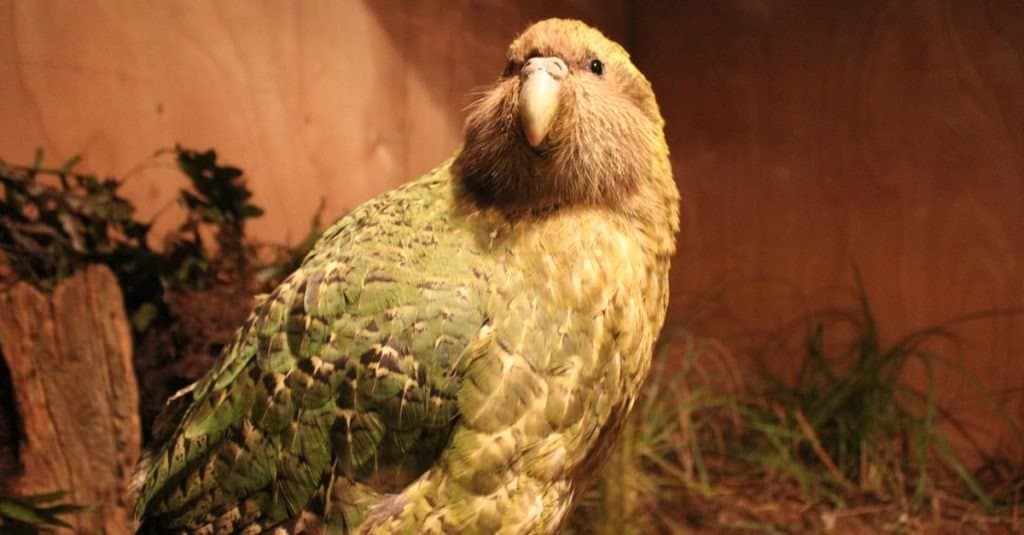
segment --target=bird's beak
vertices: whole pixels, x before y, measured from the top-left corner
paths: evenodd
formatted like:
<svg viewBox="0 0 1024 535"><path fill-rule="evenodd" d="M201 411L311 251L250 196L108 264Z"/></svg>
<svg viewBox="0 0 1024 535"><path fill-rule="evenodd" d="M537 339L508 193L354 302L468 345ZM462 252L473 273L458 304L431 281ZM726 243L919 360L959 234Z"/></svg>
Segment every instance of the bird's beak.
<svg viewBox="0 0 1024 535"><path fill-rule="evenodd" d="M519 98L519 111L521 126L530 146L536 148L544 141L557 114L560 101L561 82L568 73L568 68L562 59L555 57L533 57L525 63L520 73L521 84Z"/></svg>

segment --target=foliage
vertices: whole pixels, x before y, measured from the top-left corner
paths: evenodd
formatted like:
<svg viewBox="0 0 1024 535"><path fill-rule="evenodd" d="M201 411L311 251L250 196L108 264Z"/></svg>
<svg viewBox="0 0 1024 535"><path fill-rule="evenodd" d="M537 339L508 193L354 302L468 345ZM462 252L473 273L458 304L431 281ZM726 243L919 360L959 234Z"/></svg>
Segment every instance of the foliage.
<svg viewBox="0 0 1024 535"><path fill-rule="evenodd" d="M308 252L312 250L324 229L323 220L323 213L325 206L325 200L321 199L317 209L310 221L309 231L304 239L295 245L285 246L274 246L270 261L265 263L264 267L255 275L257 281L264 284L270 281L279 280L298 269Z"/></svg>
<svg viewBox="0 0 1024 535"><path fill-rule="evenodd" d="M9 168L0 164L0 183L3 187L4 202L0 204L0 248L5 254L18 280L27 280L44 287L53 285L86 263L99 262L115 265L147 264L152 254L145 241L150 226L133 218L134 207L117 193L120 184L113 179L71 173L71 169L79 159L74 158L58 169L41 168L42 155L38 152L33 166ZM42 180L42 175L51 175L59 180L54 184Z"/></svg>
<svg viewBox="0 0 1024 535"><path fill-rule="evenodd" d="M179 229L168 238L172 245L170 256L176 266L173 280L177 283L187 283L194 287L207 284L218 271L227 271L236 276L245 271L249 255L244 234L244 224L247 219L263 215L261 208L248 202L252 195L241 179L242 171L235 167L218 165L216 153L212 150L200 152L179 149L177 151L177 164L190 180L193 191L181 189L179 199L187 213L186 219ZM201 230L207 226L213 227L221 266L211 263L211 248L204 242Z"/></svg>
<svg viewBox="0 0 1024 535"><path fill-rule="evenodd" d="M69 524L60 518L63 515L74 514L92 510L91 506L74 505L61 502L67 493L59 492L20 497L0 495L0 531L12 534L33 534L45 531L50 531L57 527L72 528Z"/></svg>
<svg viewBox="0 0 1024 535"><path fill-rule="evenodd" d="M730 398L724 393L740 391L743 387L729 351L715 340L697 337L682 329L666 329L655 352L655 369L623 430L619 443L595 486L583 496L569 523L569 533L604 535L659 533L678 533L684 531L691 513L685 506L688 494L714 495L711 468L707 465L706 453L723 446L722 439L728 432L723 426L731 426Z"/></svg>
<svg viewBox="0 0 1024 535"><path fill-rule="evenodd" d="M575 533L672 533L705 526L713 530L800 530L792 521L774 522L759 512L734 511L765 496L748 498L755 488L767 489L769 501L783 494L796 496L804 511L819 508L843 509L867 502L884 504L900 518L925 511L942 495L987 511L1019 506L1024 489L1024 467L1004 460L989 460L984 479L969 469L945 437L957 425L938 406L934 376L936 366L952 364L930 350L932 340L953 338L953 323L925 329L885 344L858 277L856 307L820 312L783 335L789 341L795 331L803 346L788 353L801 363L796 378L784 379L765 370L756 387L741 381L736 360L720 343L669 327L656 351L656 369L623 432L621 441L595 486L582 497L567 529ZM311 220L311 232L295 247L271 247L268 261L245 235L245 222L263 213L252 201L240 169L218 164L216 152L176 148L155 156L171 155L188 182L176 197L185 212L184 221L167 235L162 249L150 247L152 222L139 220L131 203L119 193L124 181L73 172L77 157L58 168L43 168L41 153L31 166L0 166L0 249L6 258L10 277L48 288L88 263L102 263L112 268L120 281L139 347L146 347L158 362L195 349L216 354L215 336L189 325L174 300L213 310L212 300L238 306L222 292L227 286L268 285L295 269L321 233L323 203ZM18 498L0 496L0 531L29 532L65 525L59 517L83 508L61 503L63 493ZM909 370L924 374L924 391L913 390L903 381ZM158 409L167 392L142 380ZM191 323L208 327L213 322L196 314ZM188 383L202 366L178 377ZM805 530L828 530L823 519Z"/></svg>
<svg viewBox="0 0 1024 535"><path fill-rule="evenodd" d="M907 334L889 345L883 343L864 288L857 275L857 309L825 313L830 322L818 321L807 339L797 379L790 383L769 374L769 387L757 397L741 401L740 410L753 433L748 437L755 447L744 449L746 459L769 474L792 478L805 493L840 506L847 504L848 497L866 493L881 499L894 501L910 512L916 512L933 498L940 478L950 475L959 480L968 494L988 512L993 508L992 500L946 438L942 425L956 426L938 404L935 380L935 366L953 364L928 348L938 339L955 339L955 332L946 324ZM923 392L908 386L904 379L913 363L924 376ZM851 332L850 338L829 344L827 329ZM1017 429L1011 418L1004 419L1011 428ZM988 316L982 313L968 319Z"/></svg>
<svg viewBox="0 0 1024 535"><path fill-rule="evenodd" d="M164 235L161 247L154 247L153 222L139 219L134 206L121 194L125 179L103 178L73 171L77 157L58 168L43 167L39 151L32 166L7 166L0 162L0 186L4 198L0 205L0 282L27 281L47 290L85 265L96 263L108 266L118 278L133 333L135 370L140 383L143 436L149 437L151 423L167 397L194 380L207 369L247 313L251 294L265 289L296 268L319 234L321 210L314 216L312 232L296 247L259 245L245 235L245 224L264 212L252 202L241 169L219 163L216 152L177 148L155 152L152 163L176 167L186 179L175 197L184 214L183 221Z"/></svg>
<svg viewBox="0 0 1024 535"><path fill-rule="evenodd" d="M1005 459L988 465L998 464L1000 477L982 478L961 459L947 437L950 431L964 431L939 405L934 376L936 367L953 364L931 350L938 339L953 340L957 323L1008 312L979 313L909 334L885 345L858 276L855 308L823 310L796 323L799 327L780 334L788 340L794 330L804 333L802 349L788 342L780 344L799 365L795 378L784 378L763 369L759 382L748 385L738 378L736 358L718 343L668 329L657 354L654 373L597 485L582 498L569 526L572 533L679 533L705 528L713 532L745 530L777 532L828 531L843 510L868 510L885 518L869 521L868 525L892 524L897 531L909 529L906 523L925 514L937 523L944 513L956 521L1020 508L1024 468ZM924 376L924 389L916 391L904 381L911 370ZM1009 415L1002 414L1009 428L1020 431ZM786 512L785 501L797 504ZM1018 527L1011 517L1004 522Z"/></svg>
<svg viewBox="0 0 1024 535"><path fill-rule="evenodd" d="M239 274L246 269L251 253L245 241L244 226L246 220L261 215L263 210L249 202L251 195L238 168L218 164L214 150L198 151L177 147L171 151L158 151L156 157L172 152L177 166L189 180L189 187L179 190L178 201L186 210L185 222L167 235L165 250L155 250L150 243L151 222L139 220L131 203L119 193L124 181L73 172L77 157L56 169L43 167L41 151L31 166L6 166L0 163L0 183L3 187L4 202L0 204L0 248L5 254L15 280L25 280L45 288L50 288L86 264L103 263L115 272L125 294L125 304L136 333L143 331L155 322L166 324L170 319L164 293L181 288L200 288ZM203 232L211 228L216 242L208 244Z"/></svg>

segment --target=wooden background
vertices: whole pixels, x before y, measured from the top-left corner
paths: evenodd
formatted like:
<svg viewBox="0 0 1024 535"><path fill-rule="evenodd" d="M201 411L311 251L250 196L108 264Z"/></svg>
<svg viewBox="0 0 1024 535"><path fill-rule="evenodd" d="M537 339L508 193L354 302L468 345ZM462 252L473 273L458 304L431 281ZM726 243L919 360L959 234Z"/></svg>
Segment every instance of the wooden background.
<svg viewBox="0 0 1024 535"><path fill-rule="evenodd" d="M502 70L505 44L529 21L553 15L581 17L625 44L654 84L666 118L677 178L684 193L684 230L673 276L674 320L702 334L723 338L741 354L772 330L822 304L849 304L853 264L858 265L887 339L977 310L1024 305L1024 3L1015 0L818 2L737 0L628 2L624 0L439 1L30 1L0 0L0 159L27 163L38 146L55 165L74 154L86 155L80 169L131 176L128 187L143 211L169 226L176 215L167 203L183 179L146 158L156 149L177 143L196 148L215 147L225 160L244 168L266 216L251 226L259 237L273 241L298 240L322 197L330 216L426 171L458 148L464 105ZM965 325L959 343L940 348L957 366L940 370L943 400L994 449L1020 447L1022 439L1007 432L975 386L986 384L1004 413L1024 419L1023 318L1006 315ZM776 366L786 370L787 356L778 354Z"/></svg>

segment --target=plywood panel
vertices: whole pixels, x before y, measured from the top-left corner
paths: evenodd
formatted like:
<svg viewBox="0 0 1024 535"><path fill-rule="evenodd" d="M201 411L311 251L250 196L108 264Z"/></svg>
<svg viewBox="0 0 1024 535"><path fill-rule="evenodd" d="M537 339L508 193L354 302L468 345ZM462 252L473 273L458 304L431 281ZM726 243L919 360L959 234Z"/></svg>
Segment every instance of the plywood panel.
<svg viewBox="0 0 1024 535"><path fill-rule="evenodd" d="M755 2L738 0L721 2L649 2L636 7L633 49L642 67L650 74L665 112L677 176L685 192L683 248L676 264L673 303L677 311L699 311L699 329L731 339L737 348L750 339L741 335L774 330L808 309L841 301L843 288L852 287L851 262L859 266L887 339L976 310L1024 305L1024 53L1024 3L1009 1L973 2ZM981 381L997 392L1024 385L1024 368L1018 365L1024 345L1024 317L1003 317L965 326L961 346L941 348L969 374L946 367L939 377L945 403L963 412L967 424L998 428L994 411L973 388ZM1023 416L1019 394L1000 401L1010 414ZM1019 437L1002 436L1007 445L1019 446Z"/></svg>
<svg viewBox="0 0 1024 535"><path fill-rule="evenodd" d="M0 157L25 162L40 145L57 161L82 152L86 169L125 174L156 148L178 142L195 147L211 146L248 171L259 203L269 211L253 230L268 241L299 237L322 196L331 215L426 171L456 149L469 92L493 80L501 69L504 45L529 21L552 15L582 17L625 43L653 82L665 113L676 172L684 192L684 229L675 271L673 307L680 322L743 347L750 332L769 331L811 307L840 300L852 282L850 262L859 264L887 337L981 308L1023 305L1024 292L1024 4L1011 0L983 2L762 2L743 0L704 2L593 0L505 2L481 0L244 2L91 0L0 2ZM1006 317L969 326L957 362L997 391L1024 384L1022 319ZM181 179L165 169L145 168L128 182L145 213L158 213ZM958 373L944 373L944 395L981 422L992 420L991 412ZM1010 411L1024 412L1019 396L1004 403Z"/></svg>
<svg viewBox="0 0 1024 535"><path fill-rule="evenodd" d="M570 17L584 19L599 27L615 39L625 40L628 24L626 0L562 0L551 2L534 0L515 2L500 0L419 0L414 2L400 1L368 1L366 5L375 15L381 27L406 62L406 82L413 90L406 90L405 103L408 110L404 133L408 141L405 150L412 165L411 176L416 176L449 155L460 140L465 107L471 103L477 93L495 80L504 68L505 49L518 32L531 22L548 17ZM435 125L447 125L442 135L438 135Z"/></svg>
<svg viewBox="0 0 1024 535"><path fill-rule="evenodd" d="M196 147L216 147L225 158L244 167L250 174L257 198L273 214L255 228L272 240L299 231L281 220L307 221L322 194L328 198L328 212L338 212L348 204L403 181L406 170L400 112L403 63L391 42L380 30L374 17L359 3L101 2L4 2L3 55L10 72L2 89L5 104L0 112L0 151L6 158L27 160L35 147L42 146L57 160L79 153L86 154L86 169L127 173L156 148L180 143ZM156 209L181 184L172 173L149 172L131 180L136 196Z"/></svg>
<svg viewBox="0 0 1024 535"><path fill-rule="evenodd" d="M573 15L608 23L621 36L626 25L623 0L512 3L479 1L327 1L211 2L102 0L21 2L0 0L0 156L14 162L29 162L36 147L43 147L54 164L78 153L86 156L82 169L121 175L137 169L156 148L180 143L193 148L215 147L224 159L246 169L258 202L268 214L252 226L257 235L273 242L301 237L321 197L326 198L326 213L333 216L378 193L420 175L450 155L459 143L463 112L471 91L495 79L503 67L504 46L530 20L552 15ZM129 183L131 196L142 201L144 215L162 213L159 228L175 220L165 204L182 182L175 173L145 165Z"/></svg>

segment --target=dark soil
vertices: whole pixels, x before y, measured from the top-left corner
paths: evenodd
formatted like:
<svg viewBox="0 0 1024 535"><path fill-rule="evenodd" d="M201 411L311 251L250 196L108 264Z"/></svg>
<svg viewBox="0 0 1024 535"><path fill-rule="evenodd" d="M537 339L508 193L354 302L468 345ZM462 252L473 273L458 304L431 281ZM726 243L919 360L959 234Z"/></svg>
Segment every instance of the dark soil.
<svg viewBox="0 0 1024 535"><path fill-rule="evenodd" d="M153 423L168 398L200 378L211 367L222 351L233 339L236 330L250 312L254 293L251 289L255 284L242 284L232 281L226 281L221 285L210 289L181 292L168 297L174 322L165 328L151 329L136 343L134 361L137 376L139 381L140 413L145 445L150 441Z"/></svg>
<svg viewBox="0 0 1024 535"><path fill-rule="evenodd" d="M867 500L839 508L819 503L809 503L797 488L767 483L747 484L725 484L718 487L714 496L691 495L680 506L681 516L685 517L686 533L706 534L777 533L793 534L814 533L829 533L845 535L896 533L934 534L975 533L1011 535L1024 532L1024 512L1015 508L995 515L986 514L977 504L941 493L921 513L909 514L896 504L882 500Z"/></svg>

